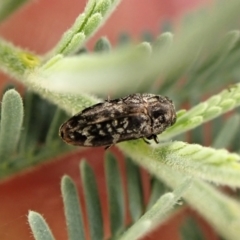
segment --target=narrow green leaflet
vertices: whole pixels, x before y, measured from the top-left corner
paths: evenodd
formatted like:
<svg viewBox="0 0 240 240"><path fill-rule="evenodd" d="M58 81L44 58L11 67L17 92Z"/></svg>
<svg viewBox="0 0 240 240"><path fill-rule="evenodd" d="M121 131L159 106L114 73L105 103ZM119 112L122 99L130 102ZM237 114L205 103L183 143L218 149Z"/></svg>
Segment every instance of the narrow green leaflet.
<svg viewBox="0 0 240 240"><path fill-rule="evenodd" d="M108 154L106 160L105 164L106 178L107 186L108 198L108 202L110 214L110 220L111 226L110 224L111 234L114 236L118 236L124 229L125 212L124 199L124 193L121 180L120 170L117 164L117 160L115 158L112 154Z"/></svg>
<svg viewBox="0 0 240 240"><path fill-rule="evenodd" d="M99 39L96 43L94 47L94 51L97 52L110 52L111 48L111 44L107 38L105 37L103 37Z"/></svg>
<svg viewBox="0 0 240 240"><path fill-rule="evenodd" d="M57 108L54 115L54 118L53 118L46 137L46 145L51 145L52 142L58 137L59 127L65 120L66 119L66 115L61 108Z"/></svg>
<svg viewBox="0 0 240 240"><path fill-rule="evenodd" d="M231 147L231 144L235 136L239 134L238 130L239 130L240 119L240 115L239 114L235 114L237 115L234 115L224 122L223 128L220 130L218 130L218 133L213 142L212 147L215 148ZM240 149L240 144L238 141L239 147Z"/></svg>
<svg viewBox="0 0 240 240"><path fill-rule="evenodd" d="M197 105L177 118L177 122L171 127L161 134L161 139L168 139L173 137L177 135L192 129L198 126L231 110L239 106L240 106L240 84L235 84L234 86L230 86L229 88L224 90L218 94L211 97L207 100Z"/></svg>
<svg viewBox="0 0 240 240"><path fill-rule="evenodd" d="M191 184L191 180L187 179L180 183L176 190L172 193L167 193L162 196L159 199L144 215L125 232L121 238L120 236L120 240L129 240L129 239L133 240L142 238L145 235L151 231L155 228L162 222L166 219L169 214L171 209L173 209L174 206L177 202L184 194L189 188Z"/></svg>
<svg viewBox="0 0 240 240"><path fill-rule="evenodd" d="M38 213L33 211L29 211L28 217L28 221L34 236L35 240L53 240L55 239L48 225L43 217Z"/></svg>
<svg viewBox="0 0 240 240"><path fill-rule="evenodd" d="M202 232L200 227L197 221L192 217L189 217L185 219L183 224L181 226L181 240L190 240L188 239L197 240L204 240L205 238L203 232Z"/></svg>
<svg viewBox="0 0 240 240"><path fill-rule="evenodd" d="M169 191L169 187L168 187L161 181L155 177L152 176L153 179L151 180L152 182L151 187L152 185L151 190L151 195L148 202L147 207L147 209L150 209L161 196Z"/></svg>
<svg viewBox="0 0 240 240"><path fill-rule="evenodd" d="M218 233L226 239L231 240L239 240L240 212L240 206L239 201L237 201L220 192L210 185L202 181L194 180L193 183L192 188L188 191L184 197L186 201L208 221ZM177 175L176 180L180 180Z"/></svg>
<svg viewBox="0 0 240 240"><path fill-rule="evenodd" d="M142 88L147 81L149 87L155 80L159 76L164 79L170 79L174 76L180 78L190 67L197 58L204 58L206 52L213 51L213 46L219 48L218 42L215 41L216 37L221 39L234 27L239 20L239 15L237 10L240 6L240 2L236 1L229 3L224 2L219 6L211 10L212 12L207 14L207 17L203 16L196 18L187 29L182 28L175 41L171 42L171 37L165 35L167 48L154 47L152 57L140 56L131 57L131 54L134 55L134 48L130 48L125 51L114 51L109 54L98 56L94 54L86 56L76 57L71 57L60 60L53 66L46 71L46 69L40 73L44 76L42 83L51 89L62 92L70 92L75 93L81 91L95 92L107 94L113 90L119 93L126 91L135 92ZM211 21L214 17L215 21Z"/></svg>
<svg viewBox="0 0 240 240"><path fill-rule="evenodd" d="M87 213L90 232L91 240L95 240L104 239L103 224L102 214L100 202L100 198L98 192L97 184L93 170L91 168L87 162L83 161L81 161L80 169L81 171L81 175L84 191L84 195L87 208Z"/></svg>
<svg viewBox="0 0 240 240"><path fill-rule="evenodd" d="M143 191L141 181L140 169L130 158L126 158L125 162L126 162L127 181L127 185L129 204L129 209L131 216L131 217L134 222L138 220L142 214L143 212L143 205L144 207L143 200Z"/></svg>
<svg viewBox="0 0 240 240"><path fill-rule="evenodd" d="M13 155L16 150L20 135L23 119L23 105L21 97L18 92L14 90L10 90L5 93L3 97L1 109L0 132L0 162L6 161L11 155Z"/></svg>
<svg viewBox="0 0 240 240"><path fill-rule="evenodd" d="M75 184L71 178L67 176L62 177L61 186L61 190L63 198L65 215L68 229L68 236L70 240L81 240L85 239L84 227L83 225L82 214L79 200L77 190Z"/></svg>
<svg viewBox="0 0 240 240"><path fill-rule="evenodd" d="M116 7L120 0L89 0L87 4L83 13L79 15L72 27L66 31L55 48L51 51L51 55L61 54L66 55L75 52L83 46L83 45L88 39L103 23L109 15Z"/></svg>

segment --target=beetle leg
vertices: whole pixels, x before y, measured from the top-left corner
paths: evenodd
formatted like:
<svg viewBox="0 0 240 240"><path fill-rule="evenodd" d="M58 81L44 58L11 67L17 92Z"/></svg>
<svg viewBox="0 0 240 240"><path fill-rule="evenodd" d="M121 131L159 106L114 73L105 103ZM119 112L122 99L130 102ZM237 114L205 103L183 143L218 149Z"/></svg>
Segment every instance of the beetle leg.
<svg viewBox="0 0 240 240"><path fill-rule="evenodd" d="M152 135L153 140L154 138L155 143L157 143L158 145L159 141L157 135Z"/></svg>
<svg viewBox="0 0 240 240"><path fill-rule="evenodd" d="M144 138L142 138L145 143L149 144L151 143Z"/></svg>
<svg viewBox="0 0 240 240"><path fill-rule="evenodd" d="M108 150L112 145L107 145L109 146L104 147L104 150Z"/></svg>
<svg viewBox="0 0 240 240"><path fill-rule="evenodd" d="M146 138L149 140L152 140L152 138L155 142L156 143L158 144L159 142L157 135L154 134Z"/></svg>

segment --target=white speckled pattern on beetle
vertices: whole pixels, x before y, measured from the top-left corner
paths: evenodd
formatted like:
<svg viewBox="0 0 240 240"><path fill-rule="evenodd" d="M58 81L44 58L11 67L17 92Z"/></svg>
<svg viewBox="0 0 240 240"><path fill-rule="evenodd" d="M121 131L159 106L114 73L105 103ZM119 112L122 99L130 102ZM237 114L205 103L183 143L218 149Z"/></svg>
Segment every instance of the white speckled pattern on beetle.
<svg viewBox="0 0 240 240"><path fill-rule="evenodd" d="M175 108L172 101L166 97L160 95L148 94L142 94L136 93L122 98L111 100L106 100L105 102L99 103L85 109L81 112L73 116L60 127L59 134L66 143L74 145L90 147L104 146L107 148L110 146L119 142L141 138L150 140L153 139L158 143L157 135L163 132L168 127L172 125L176 122L176 115Z"/></svg>

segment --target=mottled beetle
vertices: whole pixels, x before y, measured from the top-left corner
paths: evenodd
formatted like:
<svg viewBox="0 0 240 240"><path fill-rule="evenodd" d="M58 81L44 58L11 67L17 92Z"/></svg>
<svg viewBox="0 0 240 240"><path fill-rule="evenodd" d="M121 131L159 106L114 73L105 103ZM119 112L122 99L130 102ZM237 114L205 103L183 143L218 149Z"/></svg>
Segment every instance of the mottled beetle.
<svg viewBox="0 0 240 240"><path fill-rule="evenodd" d="M176 114L174 106L171 100L164 96L151 94L140 94L136 93L122 98L111 100L106 100L105 102L99 103L85 109L81 112L73 116L60 127L59 133L63 140L67 143L74 145L90 147L104 146L108 147L119 142L135 139L142 138L147 142L145 138L149 140L154 139L157 144L158 142L157 135L163 132L168 127L174 124L176 120Z"/></svg>

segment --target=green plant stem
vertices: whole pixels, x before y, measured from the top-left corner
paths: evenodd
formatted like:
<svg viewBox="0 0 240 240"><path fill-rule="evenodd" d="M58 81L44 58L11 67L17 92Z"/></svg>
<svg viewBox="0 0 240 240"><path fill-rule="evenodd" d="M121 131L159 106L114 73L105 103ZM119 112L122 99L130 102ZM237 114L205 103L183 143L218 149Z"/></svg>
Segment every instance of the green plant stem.
<svg viewBox="0 0 240 240"><path fill-rule="evenodd" d="M216 231L229 240L237 240L239 237L240 211L240 207L239 203L221 193L211 186L201 180L194 178L192 185L184 197L190 205L209 221L216 230ZM136 141L132 141L132 145L123 143L119 146L123 151L139 164L145 168L151 173L171 187L175 189L180 182L183 181L186 176L186 172L182 172L184 163L184 159L181 156L181 151L172 157L172 161L168 161L172 150L164 151L172 145L170 143L166 146L159 147L157 151L149 146L145 146ZM237 155L229 155L229 158L226 158L225 152L223 159L229 159L225 162L227 169L224 168L224 163L220 164L216 164L214 172L223 177L228 175L228 178L231 178L231 171L236 171L235 179L239 178L240 170L239 165L236 161L238 160ZM206 169L202 174L200 169L199 171L198 176L209 175L209 180L215 178L213 173L208 173L208 169L212 170L207 160L202 166L206 164ZM187 158L191 159L200 167L198 163L202 158L195 158L198 154L188 151L184 151ZM196 176L197 169L191 171L187 171L188 175ZM217 160L223 154L219 154L213 159ZM230 181L234 187L239 184L234 183L233 179ZM179 144L177 143L173 143L173 149ZM187 170L187 166L183 169ZM183 144L183 150L185 145ZM223 180L227 182L227 179ZM222 168L221 170L217 168Z"/></svg>
<svg viewBox="0 0 240 240"><path fill-rule="evenodd" d="M20 48L18 48L12 44L0 38L0 66L1 70L8 74L8 75L20 80L24 78L24 74L29 70L30 71L37 66L39 66L41 61L40 61L39 57L28 51L26 51Z"/></svg>

